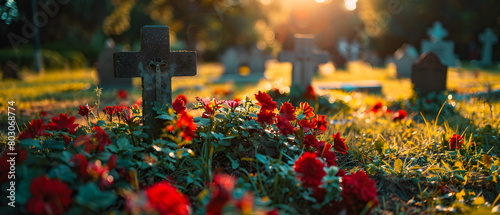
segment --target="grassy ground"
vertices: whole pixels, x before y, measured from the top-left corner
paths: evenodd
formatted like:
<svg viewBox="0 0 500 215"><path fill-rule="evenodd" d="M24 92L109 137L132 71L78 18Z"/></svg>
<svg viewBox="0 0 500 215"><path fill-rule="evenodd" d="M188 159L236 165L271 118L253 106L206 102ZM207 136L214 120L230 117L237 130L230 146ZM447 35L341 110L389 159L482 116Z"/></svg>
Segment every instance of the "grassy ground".
<svg viewBox="0 0 500 215"><path fill-rule="evenodd" d="M500 166L499 154L500 102L488 100L455 100L450 96L448 101L457 111L454 118L443 118L442 122L413 120L421 114L416 112L410 112L408 119L400 123L393 123L389 114L379 115L368 113L370 107L381 100L387 108L395 104L404 104L412 95L410 79L394 79L394 68L374 68L358 63L351 63L346 70L336 70L331 66L321 66L319 75L315 76L314 83L331 82L344 82L366 80L378 80L383 86L382 95L371 95L360 93L347 93L336 91L319 91L320 94L329 94L331 98L345 102L352 110L345 113L334 113L328 116L332 123L329 135L340 131L351 149L348 155L339 157L339 167L347 170L359 168L364 169L377 180L381 203L374 212L384 214L413 214L445 212L461 208L462 212L470 212L473 208L461 206L472 201L480 208L474 212L488 212L492 210L480 203L482 199L495 204L500 188L496 182L492 183L488 176L495 175ZM86 69L73 71L49 71L42 76L23 73L23 81L1 81L0 86L0 131L5 131L6 123L6 106L8 101L16 101L18 123L22 125L33 118L38 118L41 111L48 111L48 117L63 113L76 115L79 105L96 103L95 87L97 83L95 71ZM173 84L174 96L181 93L187 96L190 102L195 102L195 96L223 99L243 98L247 96L253 98L253 93L277 88L281 91L289 92L291 64L270 62L264 80L254 83L229 82L225 83L213 83L222 73L222 67L217 64L204 64L199 66L197 76L174 78ZM500 72L468 69L449 69L447 88L457 93L473 93L487 91L488 86L494 89L500 88ZM140 86L128 90L130 97L125 101L119 101L116 96L118 89L104 88L101 99L101 108L106 105L131 104L141 97ZM447 141L452 134L460 134L464 136L467 147L463 153L455 153L446 149ZM443 195L441 189L449 189L451 194ZM481 147L471 147L472 142ZM135 85L139 84L141 80L134 80ZM452 123L455 119L458 123Z"/></svg>

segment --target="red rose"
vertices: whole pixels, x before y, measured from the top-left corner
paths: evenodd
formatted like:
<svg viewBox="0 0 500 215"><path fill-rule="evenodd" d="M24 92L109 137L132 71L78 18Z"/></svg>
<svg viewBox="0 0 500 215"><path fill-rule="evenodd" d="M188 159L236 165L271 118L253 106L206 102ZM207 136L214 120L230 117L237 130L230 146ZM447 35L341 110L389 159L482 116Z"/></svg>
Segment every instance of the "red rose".
<svg viewBox="0 0 500 215"><path fill-rule="evenodd" d="M257 104L261 106L261 109L266 110L273 111L278 107L276 102L274 101L270 95L264 92L259 91L258 94L254 94L256 99L258 102Z"/></svg>
<svg viewBox="0 0 500 215"><path fill-rule="evenodd" d="M402 110L397 110L399 111L395 113L392 119L394 120L392 121L399 121L407 117L407 115L406 111Z"/></svg>
<svg viewBox="0 0 500 215"><path fill-rule="evenodd" d="M306 134L308 135L304 136L304 140L303 140L302 144L306 146L306 147L310 147L317 148L319 147L319 142L316 137L312 134Z"/></svg>
<svg viewBox="0 0 500 215"><path fill-rule="evenodd" d="M125 100L127 99L128 95L127 91L122 89L120 89L117 93L117 95L118 99Z"/></svg>
<svg viewBox="0 0 500 215"><path fill-rule="evenodd" d="M25 130L19 134L18 139L19 140L30 138L34 138L47 135L49 134L45 133L46 127L47 127L41 119L36 119L38 120L32 120Z"/></svg>
<svg viewBox="0 0 500 215"><path fill-rule="evenodd" d="M41 177L34 178L31 182L30 188L31 196L26 205L26 207L29 213L36 214L44 215L55 214L53 215L63 214L72 202L71 193L72 195L72 190L69 189L67 185L59 180L55 179L50 179L45 176L39 176Z"/></svg>
<svg viewBox="0 0 500 215"><path fill-rule="evenodd" d="M190 215L190 203L188 198L180 192L179 192L175 186L166 181L162 181L153 185L145 190L149 203L159 214L164 215Z"/></svg>
<svg viewBox="0 0 500 215"><path fill-rule="evenodd" d="M343 138L341 138L339 131L337 134L333 134L332 137L334 140L334 149L338 152L343 153L341 154L346 154L348 150L348 148L345 142L345 139Z"/></svg>
<svg viewBox="0 0 500 215"><path fill-rule="evenodd" d="M196 136L195 132L197 128L193 118L194 117L190 116L187 112L183 112L179 114L177 121L177 128L181 130L181 137L186 141L190 141Z"/></svg>
<svg viewBox="0 0 500 215"><path fill-rule="evenodd" d="M278 119L277 126L280 132L285 135L289 134L293 134L296 130L297 128L293 126L287 118L281 115L277 117L279 118Z"/></svg>
<svg viewBox="0 0 500 215"><path fill-rule="evenodd" d="M257 121L261 123L263 126L266 122L269 125L273 124L276 116L277 115L273 112L265 109L261 109L257 115Z"/></svg>
<svg viewBox="0 0 500 215"><path fill-rule="evenodd" d="M82 154L75 154L70 161L75 166L77 170L77 174L79 178L84 179L88 177L87 166L88 166L88 162L84 155Z"/></svg>
<svg viewBox="0 0 500 215"><path fill-rule="evenodd" d="M358 172L348 175L343 176L341 183L342 190L341 194L342 198L342 204L348 212L347 214L359 214L363 211L364 207L370 204L370 210L369 209L366 214L370 214L371 209L378 204L377 192L377 188L374 180L370 179L368 175L363 171L358 171Z"/></svg>
<svg viewBox="0 0 500 215"><path fill-rule="evenodd" d="M380 111L383 107L383 103L381 102L377 102L370 110L370 112L376 113Z"/></svg>
<svg viewBox="0 0 500 215"><path fill-rule="evenodd" d="M326 144L322 144L322 147L319 147L316 152L317 156L325 159L327 166L337 166L336 161L337 159L335 153L330 150L332 145L324 143Z"/></svg>
<svg viewBox="0 0 500 215"><path fill-rule="evenodd" d="M317 124L316 129L317 129L323 132L327 130L328 121L327 123L326 118L326 116L324 115L316 115L316 122Z"/></svg>
<svg viewBox="0 0 500 215"><path fill-rule="evenodd" d="M292 104L288 102L284 102L281 106L279 112L281 116L285 117L288 121L292 121L296 120L295 109Z"/></svg>
<svg viewBox="0 0 500 215"><path fill-rule="evenodd" d="M104 146L107 146L111 144L112 142L108 135L102 128L98 126L94 126L92 130L96 133L93 134L93 136L98 145L98 151L101 152L104 150Z"/></svg>
<svg viewBox="0 0 500 215"><path fill-rule="evenodd" d="M461 135L455 134L449 139L449 146L451 150L455 150L460 148L463 144L464 143L463 138Z"/></svg>
<svg viewBox="0 0 500 215"><path fill-rule="evenodd" d="M298 179L302 182L303 186L308 187L313 187L311 188L317 187L322 184L322 179L326 174L324 169L325 165L320 159L317 159L316 153L305 152L299 159L295 161L294 169L297 174Z"/></svg>
<svg viewBox="0 0 500 215"><path fill-rule="evenodd" d="M85 117L86 116L88 116L90 112L90 107L88 105L82 106L80 104L78 114Z"/></svg>
<svg viewBox="0 0 500 215"><path fill-rule="evenodd" d="M47 125L47 129L49 130L58 131L66 131L71 134L75 134L75 129L77 128L79 124L75 124L75 118L74 116L68 117L68 114L59 114L59 117L53 117L51 122Z"/></svg>
<svg viewBox="0 0 500 215"><path fill-rule="evenodd" d="M223 208L224 208L225 204L229 202L232 198L232 192L236 183L236 179L230 175L224 174L216 174L213 180L211 192L211 197L206 209L207 209L207 215L217 215L221 214Z"/></svg>
<svg viewBox="0 0 500 215"><path fill-rule="evenodd" d="M187 108L185 107L187 99L185 97L181 97L181 95L179 95L172 104L172 106L175 112L178 114L182 112L185 112Z"/></svg>
<svg viewBox="0 0 500 215"><path fill-rule="evenodd" d="M316 100L316 93L314 89L311 85L308 85L306 89L304 94L304 98L314 100Z"/></svg>

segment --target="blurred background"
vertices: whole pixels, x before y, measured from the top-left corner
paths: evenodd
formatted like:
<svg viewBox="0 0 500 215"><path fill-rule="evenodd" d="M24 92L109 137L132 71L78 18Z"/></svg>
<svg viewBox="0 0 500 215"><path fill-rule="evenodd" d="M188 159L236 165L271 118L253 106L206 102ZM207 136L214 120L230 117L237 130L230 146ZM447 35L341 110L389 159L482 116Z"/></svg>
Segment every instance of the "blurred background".
<svg viewBox="0 0 500 215"><path fill-rule="evenodd" d="M340 38L359 42L361 47L376 53L383 58L394 53L404 42L419 48L421 40L428 38L427 31L434 21L440 21L448 32L446 39L455 42L455 52L462 61L477 60L480 47L479 35L486 28L492 28L495 35L500 35L500 0L444 0L440 1L426 0L288 0L127 0L22 0L0 0L0 62L11 60L21 67L33 68L33 51L39 47L43 50L43 64L47 67L93 67L101 51L106 48L106 41L112 40L122 50L140 50L140 29L145 25L166 25L170 27L171 49L197 50L200 61L217 61L222 53L230 46L256 47L275 57L280 49L290 49L294 33L316 34L315 41L318 48L329 51L333 59L339 56L337 44ZM493 61L500 61L500 49L497 44L493 51ZM33 15L37 18L38 24L33 23ZM36 26L39 26L39 35L36 34Z"/></svg>

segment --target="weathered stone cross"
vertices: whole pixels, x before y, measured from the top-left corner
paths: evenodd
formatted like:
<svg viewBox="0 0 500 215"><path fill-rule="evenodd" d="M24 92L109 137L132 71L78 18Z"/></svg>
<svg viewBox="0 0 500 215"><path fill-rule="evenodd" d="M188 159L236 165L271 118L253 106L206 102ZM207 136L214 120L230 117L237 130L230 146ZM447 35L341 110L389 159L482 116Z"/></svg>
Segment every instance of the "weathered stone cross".
<svg viewBox="0 0 500 215"><path fill-rule="evenodd" d="M144 26L141 30L141 51L137 52L118 52L114 53L114 73L116 78L122 78L141 77L143 90L142 95L143 115L144 125L149 126L148 133L150 139L158 138L161 131L164 125L164 121L156 118L156 113L153 109L155 101L163 105L168 104L171 106L172 100L171 78L174 76L192 76L196 75L196 52L192 51L188 51L170 52L169 29L167 26Z"/></svg>
<svg viewBox="0 0 500 215"><path fill-rule="evenodd" d="M493 45L497 42L497 38L495 34L493 32L491 28L487 28L484 33L481 34L479 38L483 45L481 64L484 66L490 66L492 62Z"/></svg>
<svg viewBox="0 0 500 215"><path fill-rule="evenodd" d="M297 84L306 87L312 83L312 78L318 64L322 64L326 63L329 59L329 54L324 51L316 50L315 47L313 37L312 35L296 35L295 38L294 51L283 51L279 53L278 60L281 62L293 62L292 77L292 84Z"/></svg>
<svg viewBox="0 0 500 215"><path fill-rule="evenodd" d="M441 41L445 38L448 34L447 30L443 28L442 24L439 22L434 22L433 27L427 31L428 36L430 37L432 42Z"/></svg>

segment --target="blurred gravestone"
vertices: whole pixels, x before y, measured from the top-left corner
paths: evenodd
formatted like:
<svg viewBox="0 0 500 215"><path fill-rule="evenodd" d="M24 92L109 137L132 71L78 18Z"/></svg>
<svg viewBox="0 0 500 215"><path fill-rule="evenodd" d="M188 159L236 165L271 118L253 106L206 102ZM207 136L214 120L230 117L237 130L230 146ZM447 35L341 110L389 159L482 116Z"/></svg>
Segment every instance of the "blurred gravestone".
<svg viewBox="0 0 500 215"><path fill-rule="evenodd" d="M408 44L403 44L402 47L397 50L394 54L394 62L396 66L397 76L399 78L409 78L411 75L412 64L417 61L418 57L418 53L414 47L412 45Z"/></svg>
<svg viewBox="0 0 500 215"><path fill-rule="evenodd" d="M115 42L111 39L106 40L106 46L104 50L100 54L98 58L98 62L97 69L99 80L99 86L114 87L112 86L121 87L132 87L132 80L130 79L115 78L113 71L113 53L121 51L115 48Z"/></svg>
<svg viewBox="0 0 500 215"><path fill-rule="evenodd" d="M361 49L360 46L359 42L356 40L355 40L350 44L349 49L349 61L357 61L359 59L360 49Z"/></svg>
<svg viewBox="0 0 500 215"><path fill-rule="evenodd" d="M141 77L143 92L142 91L144 125L150 127L147 131L150 138L158 138L164 125L164 120L156 118L156 113L153 109L156 102L163 106L168 103L171 107L172 101L171 77L176 76L192 76L196 75L196 52L190 51L186 51L170 52L169 28L165 26L146 26L141 29L141 51L137 52L118 52L114 54L114 73L116 78L122 78Z"/></svg>
<svg viewBox="0 0 500 215"><path fill-rule="evenodd" d="M412 67L411 75L411 79L415 89L420 95L424 95L433 92L440 92L446 90L447 72L447 66L443 65L437 56L433 53L424 53L419 59Z"/></svg>
<svg viewBox="0 0 500 215"><path fill-rule="evenodd" d="M443 64L449 66L457 66L457 59L454 53L454 43L451 41L445 41L443 40L448 34L447 30L443 28L442 24L439 22L435 22L432 28L428 29L427 33L432 40L426 40L422 41L421 47L422 53L432 52L437 55Z"/></svg>
<svg viewBox="0 0 500 215"><path fill-rule="evenodd" d="M313 35L297 34L295 37L294 47L294 51L288 51L286 50L279 53L278 61L283 62L293 62L292 75L292 85L296 84L300 86L305 87L311 85L314 74L318 68L318 64L322 64L326 63L329 59L329 55L327 52L315 49Z"/></svg>
<svg viewBox="0 0 500 215"><path fill-rule="evenodd" d="M13 79L16 80L20 80L19 73L19 66L10 60L9 60L3 65L2 66L3 80Z"/></svg>
<svg viewBox="0 0 500 215"><path fill-rule="evenodd" d="M234 46L228 48L220 58L220 59L224 66L224 73L216 82L232 81L239 82L251 82L258 81L264 77L265 67L265 62L267 58L263 52L254 46L249 51L242 46Z"/></svg>
<svg viewBox="0 0 500 215"><path fill-rule="evenodd" d="M493 32L491 28L487 28L484 33L481 34L479 38L483 45L482 52L481 61L481 65L487 67L487 66L491 66L492 62L492 58L493 46L497 41L497 37Z"/></svg>

